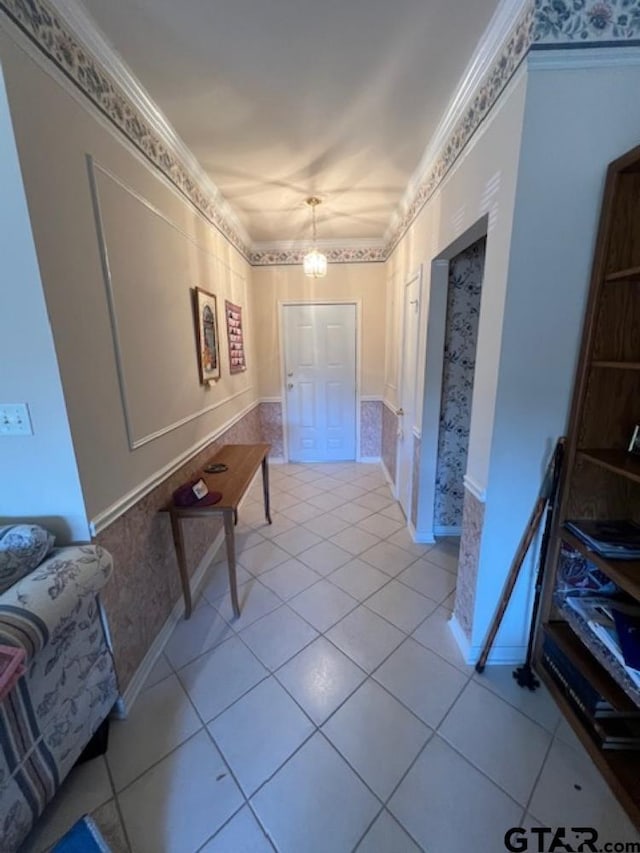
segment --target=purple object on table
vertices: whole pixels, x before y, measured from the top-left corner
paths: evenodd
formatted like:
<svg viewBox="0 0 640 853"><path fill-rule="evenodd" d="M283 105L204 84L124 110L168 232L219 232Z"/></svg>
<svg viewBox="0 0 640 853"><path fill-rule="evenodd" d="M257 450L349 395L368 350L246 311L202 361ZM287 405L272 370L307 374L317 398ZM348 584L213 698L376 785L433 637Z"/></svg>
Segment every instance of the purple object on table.
<svg viewBox="0 0 640 853"><path fill-rule="evenodd" d="M173 494L173 501L175 505L180 507L197 506L206 506L218 503L222 497L222 493L214 491L210 491L203 497L199 499L192 489L201 480L195 480L190 483L184 485L178 488Z"/></svg>

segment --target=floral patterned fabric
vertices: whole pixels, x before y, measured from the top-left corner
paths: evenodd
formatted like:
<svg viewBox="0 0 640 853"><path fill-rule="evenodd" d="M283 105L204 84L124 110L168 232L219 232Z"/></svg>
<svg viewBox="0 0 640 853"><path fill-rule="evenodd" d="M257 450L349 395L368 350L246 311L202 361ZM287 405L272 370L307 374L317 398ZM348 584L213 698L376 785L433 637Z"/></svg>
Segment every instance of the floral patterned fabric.
<svg viewBox="0 0 640 853"><path fill-rule="evenodd" d="M59 548L32 573L0 596L0 642L20 646L27 651L26 673L0 706L0 850L9 852L17 849L101 723L108 715L119 695L112 655L106 638L98 594L111 573L112 561L108 553L98 546Z"/></svg>
<svg viewBox="0 0 640 853"><path fill-rule="evenodd" d="M38 525L24 524L14 524L0 527L0 594L6 590L34 569L47 555L51 550L54 544L55 538L50 532Z"/></svg>
<svg viewBox="0 0 640 853"><path fill-rule="evenodd" d="M486 242L483 238L453 259L450 264L440 422L438 445L434 523L436 528L461 526L464 495L463 477L466 470L477 337Z"/></svg>

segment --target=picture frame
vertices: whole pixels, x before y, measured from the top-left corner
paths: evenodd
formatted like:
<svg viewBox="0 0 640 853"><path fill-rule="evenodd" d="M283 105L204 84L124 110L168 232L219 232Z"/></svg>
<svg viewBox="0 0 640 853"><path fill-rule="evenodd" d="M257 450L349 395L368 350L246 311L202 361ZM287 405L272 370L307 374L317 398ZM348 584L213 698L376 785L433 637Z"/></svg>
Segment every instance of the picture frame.
<svg viewBox="0 0 640 853"><path fill-rule="evenodd" d="M633 432L628 448L628 452L640 455L640 425L636 425Z"/></svg>
<svg viewBox="0 0 640 853"><path fill-rule="evenodd" d="M242 313L242 307L225 300L225 312L228 344L230 373L234 374L242 372L247 369L245 352Z"/></svg>
<svg viewBox="0 0 640 853"><path fill-rule="evenodd" d="M204 385L217 381L221 376L219 342L217 319L217 301L215 295L199 287L195 287L193 296L196 325L196 338L200 383Z"/></svg>

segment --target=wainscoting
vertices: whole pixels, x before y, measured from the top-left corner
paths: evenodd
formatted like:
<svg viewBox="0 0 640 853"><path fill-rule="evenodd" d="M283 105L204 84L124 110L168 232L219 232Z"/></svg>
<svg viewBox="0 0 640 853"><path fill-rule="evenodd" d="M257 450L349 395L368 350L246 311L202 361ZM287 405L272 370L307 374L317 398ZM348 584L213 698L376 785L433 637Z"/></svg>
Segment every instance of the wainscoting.
<svg viewBox="0 0 640 853"><path fill-rule="evenodd" d="M159 511L168 502L174 490L197 471L219 446L226 443L250 443L262 441L261 409L257 406L126 511L96 536L95 541L107 549L114 557L114 573L103 594L103 601L108 615L121 692L123 692L171 613L181 593L178 571L168 515ZM185 520L185 539L189 572L193 573L221 528L220 520L214 518L205 520Z"/></svg>

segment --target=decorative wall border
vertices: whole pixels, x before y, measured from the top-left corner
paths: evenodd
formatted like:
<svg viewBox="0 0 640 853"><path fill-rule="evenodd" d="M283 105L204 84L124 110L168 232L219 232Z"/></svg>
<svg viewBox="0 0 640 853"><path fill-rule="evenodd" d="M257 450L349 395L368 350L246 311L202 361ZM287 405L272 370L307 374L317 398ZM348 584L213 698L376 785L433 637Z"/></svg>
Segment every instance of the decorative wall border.
<svg viewBox="0 0 640 853"><path fill-rule="evenodd" d="M591 47L640 46L640 0L503 0L469 67L433 140L443 140L432 158L428 148L380 245L361 247L343 244L326 248L329 263L379 263L387 260L428 200L432 197L530 51ZM91 30L91 19L74 0L0 0L0 9L93 104L185 196L252 266L301 264L304 249L250 244L246 233L215 185L187 154L185 146L103 37ZM515 22L497 50L494 43L507 28L511 16ZM82 41L95 50L99 45L102 55L97 59ZM117 66L119 74L109 73ZM132 85L123 86L126 77Z"/></svg>
<svg viewBox="0 0 640 853"><path fill-rule="evenodd" d="M146 158L168 178L171 182L244 257L249 261L250 248L222 211L219 200L212 198L210 188L204 188L171 148L150 125L141 112L104 69L98 60L87 50L64 20L46 0L0 0L0 9L92 103Z"/></svg>

